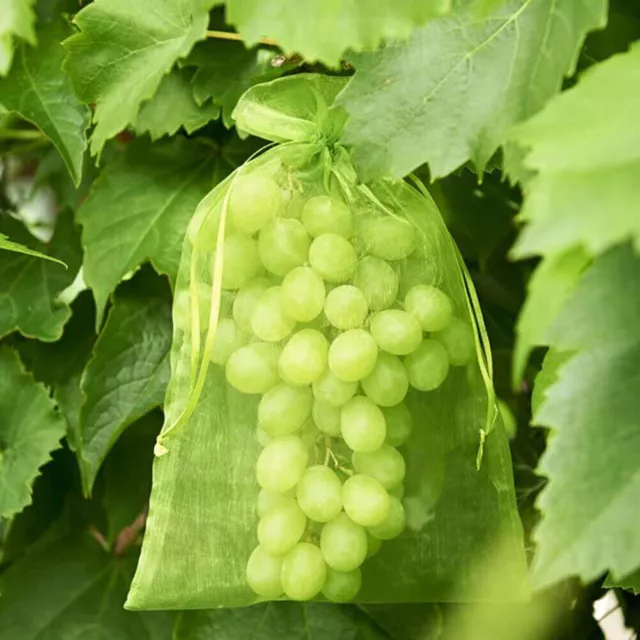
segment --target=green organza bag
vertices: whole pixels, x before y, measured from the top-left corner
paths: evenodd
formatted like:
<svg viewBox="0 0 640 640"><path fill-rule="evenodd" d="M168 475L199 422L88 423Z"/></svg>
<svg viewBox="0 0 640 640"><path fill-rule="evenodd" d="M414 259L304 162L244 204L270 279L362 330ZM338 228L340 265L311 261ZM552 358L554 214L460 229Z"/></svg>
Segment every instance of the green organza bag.
<svg viewBox="0 0 640 640"><path fill-rule="evenodd" d="M483 563L500 550L500 574L504 582L523 574L524 556L507 443L495 409L489 351L476 298L462 261L436 207L422 184L386 180L360 184L346 151L336 143L345 115L329 107L344 84L344 79L301 74L254 87L242 97L234 114L238 129L278 142L234 172L199 204L187 231L175 296L171 379L165 403L166 423L157 443L150 511L139 564L126 605L131 609L175 609L241 606L278 598L352 600L360 602L419 602L477 598Z"/></svg>

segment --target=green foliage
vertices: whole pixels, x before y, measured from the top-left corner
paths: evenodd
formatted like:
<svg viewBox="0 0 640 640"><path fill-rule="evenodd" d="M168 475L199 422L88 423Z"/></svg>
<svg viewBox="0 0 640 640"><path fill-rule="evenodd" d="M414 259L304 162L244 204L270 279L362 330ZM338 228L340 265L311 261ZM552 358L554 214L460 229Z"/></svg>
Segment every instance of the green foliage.
<svg viewBox="0 0 640 640"><path fill-rule="evenodd" d="M64 263L43 253L33 250L21 244L11 241L5 234L0 234L0 250L8 251L36 257L55 262L63 266L67 266Z"/></svg>
<svg viewBox="0 0 640 640"><path fill-rule="evenodd" d="M33 26L35 16L32 7L34 0L1 0L0 5L0 13L2 20L0 24L0 76L6 75L10 69L14 55L14 38L21 38L33 45L37 42Z"/></svg>

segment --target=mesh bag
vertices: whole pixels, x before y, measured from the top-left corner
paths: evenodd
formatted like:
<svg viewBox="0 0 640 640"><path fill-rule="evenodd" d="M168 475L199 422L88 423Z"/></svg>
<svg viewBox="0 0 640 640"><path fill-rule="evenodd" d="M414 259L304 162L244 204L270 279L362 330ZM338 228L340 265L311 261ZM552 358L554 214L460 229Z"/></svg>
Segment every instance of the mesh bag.
<svg viewBox="0 0 640 640"><path fill-rule="evenodd" d="M150 511L141 556L126 606L131 609L174 609L240 606L280 598L402 602L476 599L480 565L500 546L502 577L521 574L524 567L522 533L516 510L509 453L492 391L490 354L477 303L463 263L432 199L419 183L385 180L360 184L346 151L336 143L345 118L341 111L330 108L344 80L308 74L281 79L252 88L241 98L234 115L239 129L278 142L241 167L203 198L188 227L175 294L172 375L165 403L166 421L156 447Z"/></svg>

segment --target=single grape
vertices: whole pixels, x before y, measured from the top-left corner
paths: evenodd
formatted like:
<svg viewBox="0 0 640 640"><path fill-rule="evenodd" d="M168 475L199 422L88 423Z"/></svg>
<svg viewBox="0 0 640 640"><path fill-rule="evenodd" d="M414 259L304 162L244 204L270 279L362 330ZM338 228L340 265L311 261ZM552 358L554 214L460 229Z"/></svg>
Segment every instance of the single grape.
<svg viewBox="0 0 640 640"><path fill-rule="evenodd" d="M281 575L282 584L285 595L292 600L303 601L312 599L320 592L325 582L327 568L322 553L318 547L310 543L303 542L297 544L284 558Z"/></svg>
<svg viewBox="0 0 640 640"><path fill-rule="evenodd" d="M321 433L315 424L312 419L307 420L298 434L301 439L311 454L317 440Z"/></svg>
<svg viewBox="0 0 640 640"><path fill-rule="evenodd" d="M297 486L297 497L298 503L303 512L312 520L318 522L327 522L337 517L342 508L342 485L340 479L334 471L323 465L316 465L306 469Z"/></svg>
<svg viewBox="0 0 640 640"><path fill-rule="evenodd" d="M295 490L291 490L287 492L283 493L268 491L264 489L261 489L258 495L257 504L257 512L260 517L264 516L266 512L277 506L284 504L289 500L295 496Z"/></svg>
<svg viewBox="0 0 640 640"><path fill-rule="evenodd" d="M350 238L353 232L353 217L349 209L345 204L326 195L322 195L311 198L307 201L302 212L302 221L308 233L314 238L324 234L331 233L337 234L345 238Z"/></svg>
<svg viewBox="0 0 640 640"><path fill-rule="evenodd" d="M336 337L329 348L328 361L331 371L337 378L346 382L356 382L369 375L375 366L378 355L378 346L369 332L363 329L354 329L345 332Z"/></svg>
<svg viewBox="0 0 640 640"><path fill-rule="evenodd" d="M425 339L417 350L412 353L405 358L405 365L408 375L410 384L415 388L422 391L428 391L433 390L440 386L444 381L448 373L449 367L449 361L445 347L439 341L432 339Z"/></svg>
<svg viewBox="0 0 640 640"><path fill-rule="evenodd" d="M420 323L424 331L433 332L442 331L451 323L453 310L453 305L451 299L444 292L432 285L416 285L407 294L405 298L405 310L416 318Z"/></svg>
<svg viewBox="0 0 640 640"><path fill-rule="evenodd" d="M248 336L242 332L231 318L223 318L218 321L213 348L211 354L211 361L216 364L224 366L232 354L248 342Z"/></svg>
<svg viewBox="0 0 640 640"><path fill-rule="evenodd" d="M376 538L367 531L368 550L367 548L367 557L370 557L378 553L382 545L382 541L378 538Z"/></svg>
<svg viewBox="0 0 640 640"><path fill-rule="evenodd" d="M299 437L292 435L287 435L273 440L263 449L258 458L256 468L257 481L261 488L271 491L284 492L294 487L302 476L307 465L309 455L307 447Z"/></svg>
<svg viewBox="0 0 640 640"><path fill-rule="evenodd" d="M226 378L230 385L239 391L249 394L261 394L265 393L279 382L278 367L278 359L280 355L280 349L275 345L259 342L244 346L233 353L228 360L225 368Z"/></svg>
<svg viewBox="0 0 640 640"><path fill-rule="evenodd" d="M322 593L326 599L332 602L347 602L353 600L360 590L362 581L361 572L359 568L346 572L336 571L328 567L325 584L322 589Z"/></svg>
<svg viewBox="0 0 640 640"><path fill-rule="evenodd" d="M387 431L386 442L394 447L400 446L407 441L412 431L413 426L413 422L410 410L403 402L395 406L382 408L386 423Z"/></svg>
<svg viewBox="0 0 640 640"><path fill-rule="evenodd" d="M325 280L332 283L343 283L353 275L357 260L357 255L353 246L343 237L335 233L327 233L317 237L312 243L309 252L309 262L315 271Z"/></svg>
<svg viewBox="0 0 640 640"><path fill-rule="evenodd" d="M309 254L310 239L300 221L294 219L276 218L267 224L260 233L258 243L258 252L260 259L267 270L279 276L283 276L293 269L305 263Z"/></svg>
<svg viewBox="0 0 640 640"><path fill-rule="evenodd" d="M238 292L233 303L233 318L240 329L249 334L253 334L252 323L252 317L256 307L264 292L272 286L268 279L264 278L257 278L252 280L242 287Z"/></svg>
<svg viewBox="0 0 640 640"><path fill-rule="evenodd" d="M225 239L223 247L223 258L222 287L226 289L235 290L246 284L260 273L262 267L258 253L257 243L252 239L244 235L237 233L229 236Z"/></svg>
<svg viewBox="0 0 640 640"><path fill-rule="evenodd" d="M265 291L255 307L252 317L252 328L255 335L262 340L269 342L273 342L280 341L287 337L293 330L297 322L287 314L282 303L281 295L281 288L278 286L273 286Z"/></svg>
<svg viewBox="0 0 640 640"><path fill-rule="evenodd" d="M209 323L212 297L211 286L203 283L198 283L193 294L190 287L179 291L176 295L173 306L173 322L175 327L186 333L192 334L192 294L196 297L198 306L199 326L200 333L204 333L208 329Z"/></svg>
<svg viewBox="0 0 640 640"><path fill-rule="evenodd" d="M368 527L372 527L382 523L387 517L389 512L390 498L383 486L375 479L367 475L357 474L347 479L343 486L343 505L348 516L356 523Z"/></svg>
<svg viewBox="0 0 640 640"><path fill-rule="evenodd" d="M229 219L234 228L246 234L250 235L263 228L263 226L281 212L284 206L283 192L272 178L255 174L235 176L231 184L228 205L228 211Z"/></svg>
<svg viewBox="0 0 640 640"><path fill-rule="evenodd" d="M268 510L263 517L259 520L257 533L260 546L273 555L282 555L288 552L302 538L307 522L307 518L294 498L288 497Z"/></svg>
<svg viewBox="0 0 640 640"><path fill-rule="evenodd" d="M388 407L396 405L402 401L406 395L409 385L409 381L406 368L397 356L382 352L378 356L376 364L371 373L360 382L364 392L369 398L382 407Z"/></svg>
<svg viewBox="0 0 640 640"><path fill-rule="evenodd" d="M354 452L352 459L353 467L358 473L373 477L380 482L385 489L389 490L403 481L406 468L403 456L393 447L387 444L383 444L378 450L371 452Z"/></svg>
<svg viewBox="0 0 640 640"><path fill-rule="evenodd" d="M447 352L450 364L457 366L465 366L471 362L475 354L475 340L473 332L470 326L466 323L458 319L454 318L446 329L435 334L433 337L443 344Z"/></svg>
<svg viewBox="0 0 640 640"><path fill-rule="evenodd" d="M327 368L322 377L313 383L312 387L315 398L321 403L335 407L338 407L343 405L354 396L358 387L358 382L347 382L339 379Z"/></svg>
<svg viewBox="0 0 640 640"><path fill-rule="evenodd" d="M361 565L367 555L367 535L365 529L354 521L345 513L340 513L336 518L325 524L321 532L320 545L324 559L329 567L338 571L352 571Z"/></svg>
<svg viewBox="0 0 640 640"><path fill-rule="evenodd" d="M406 524L406 518L405 511L399 499L394 496L389 496L389 508L387 517L379 524L369 527L369 532L375 537L385 540L389 540L398 536L404 531Z"/></svg>
<svg viewBox="0 0 640 640"><path fill-rule="evenodd" d="M384 216L370 216L362 219L358 227L359 238L363 242L367 252L374 256L387 260L400 260L407 257L416 247L418 235L414 226L408 221L386 215Z"/></svg>
<svg viewBox="0 0 640 640"><path fill-rule="evenodd" d="M345 330L354 329L362 325L368 313L368 304L364 293L357 288L351 285L341 285L330 291L326 298L324 305L325 316L333 326L341 330Z"/></svg>
<svg viewBox="0 0 640 640"><path fill-rule="evenodd" d="M353 280L353 284L364 293L370 310L377 311L388 308L395 302L398 288L398 278L392 267L384 260L371 256L367 256L360 260L356 268Z"/></svg>
<svg viewBox="0 0 640 640"><path fill-rule="evenodd" d="M422 329L420 324L414 316L404 311L396 309L389 309L377 313L371 318L370 330L380 349L396 355L406 355L417 349L422 339Z"/></svg>
<svg viewBox="0 0 640 640"><path fill-rule="evenodd" d="M318 331L314 329L302 329L292 336L283 349L278 365L280 374L285 381L294 385L307 385L313 383L321 377L327 365L327 357L329 346L325 337Z"/></svg>
<svg viewBox="0 0 640 640"><path fill-rule="evenodd" d="M194 214L191 218L187 227L186 235L193 247L197 247L204 251L212 251L216 248L218 231L222 208L220 206L222 199L221 195L214 191L210 191L199 203Z"/></svg>
<svg viewBox="0 0 640 640"><path fill-rule="evenodd" d="M272 555L259 545L252 553L247 563L246 572L247 581L250 587L255 593L264 598L271 599L275 599L281 596L283 592L281 577L283 558Z"/></svg>
<svg viewBox="0 0 640 640"><path fill-rule="evenodd" d="M341 414L341 433L347 445L354 451L362 451L369 452L374 451L381 447L386 437L386 428L384 416L379 407L369 398L362 396L356 396L343 406Z"/></svg>
<svg viewBox="0 0 640 640"><path fill-rule="evenodd" d="M322 311L325 301L325 286L321 277L312 268L300 266L290 271L285 277L281 286L281 296L285 310L289 316L300 322L309 322L315 319Z"/></svg>
<svg viewBox="0 0 640 640"><path fill-rule="evenodd" d="M414 496L404 499L405 519L405 527L413 531L421 531L428 522L433 519L433 514L424 501L420 497Z"/></svg>
<svg viewBox="0 0 640 640"><path fill-rule="evenodd" d="M404 495L404 484L401 483L397 485L388 489L388 492L390 496L395 496L398 500L402 500L402 499Z"/></svg>
<svg viewBox="0 0 640 640"><path fill-rule="evenodd" d="M258 424L269 436L274 437L291 434L299 430L310 415L313 399L313 395L309 387L294 387L283 384L279 384L268 391L263 395L258 406Z"/></svg>
<svg viewBox="0 0 640 640"><path fill-rule="evenodd" d="M334 437L339 437L341 434L341 409L318 401L313 402L312 415L313 420L319 430L328 435Z"/></svg>

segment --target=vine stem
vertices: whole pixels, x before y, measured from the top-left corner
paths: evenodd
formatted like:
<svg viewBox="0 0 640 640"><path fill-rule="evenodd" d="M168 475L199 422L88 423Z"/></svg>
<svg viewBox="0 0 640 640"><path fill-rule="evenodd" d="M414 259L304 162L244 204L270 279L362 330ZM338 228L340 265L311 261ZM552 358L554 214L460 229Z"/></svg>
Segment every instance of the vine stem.
<svg viewBox="0 0 640 640"><path fill-rule="evenodd" d="M213 30L211 30L206 32L207 37L212 38L222 39L242 42L243 40L242 36L239 33ZM272 46L279 46L276 40L269 38L260 38L259 40L260 44Z"/></svg>
<svg viewBox="0 0 640 640"><path fill-rule="evenodd" d="M6 129L4 130L0 130L0 139L30 140L33 140L43 138L44 136L40 131L34 130L25 129L13 130Z"/></svg>

